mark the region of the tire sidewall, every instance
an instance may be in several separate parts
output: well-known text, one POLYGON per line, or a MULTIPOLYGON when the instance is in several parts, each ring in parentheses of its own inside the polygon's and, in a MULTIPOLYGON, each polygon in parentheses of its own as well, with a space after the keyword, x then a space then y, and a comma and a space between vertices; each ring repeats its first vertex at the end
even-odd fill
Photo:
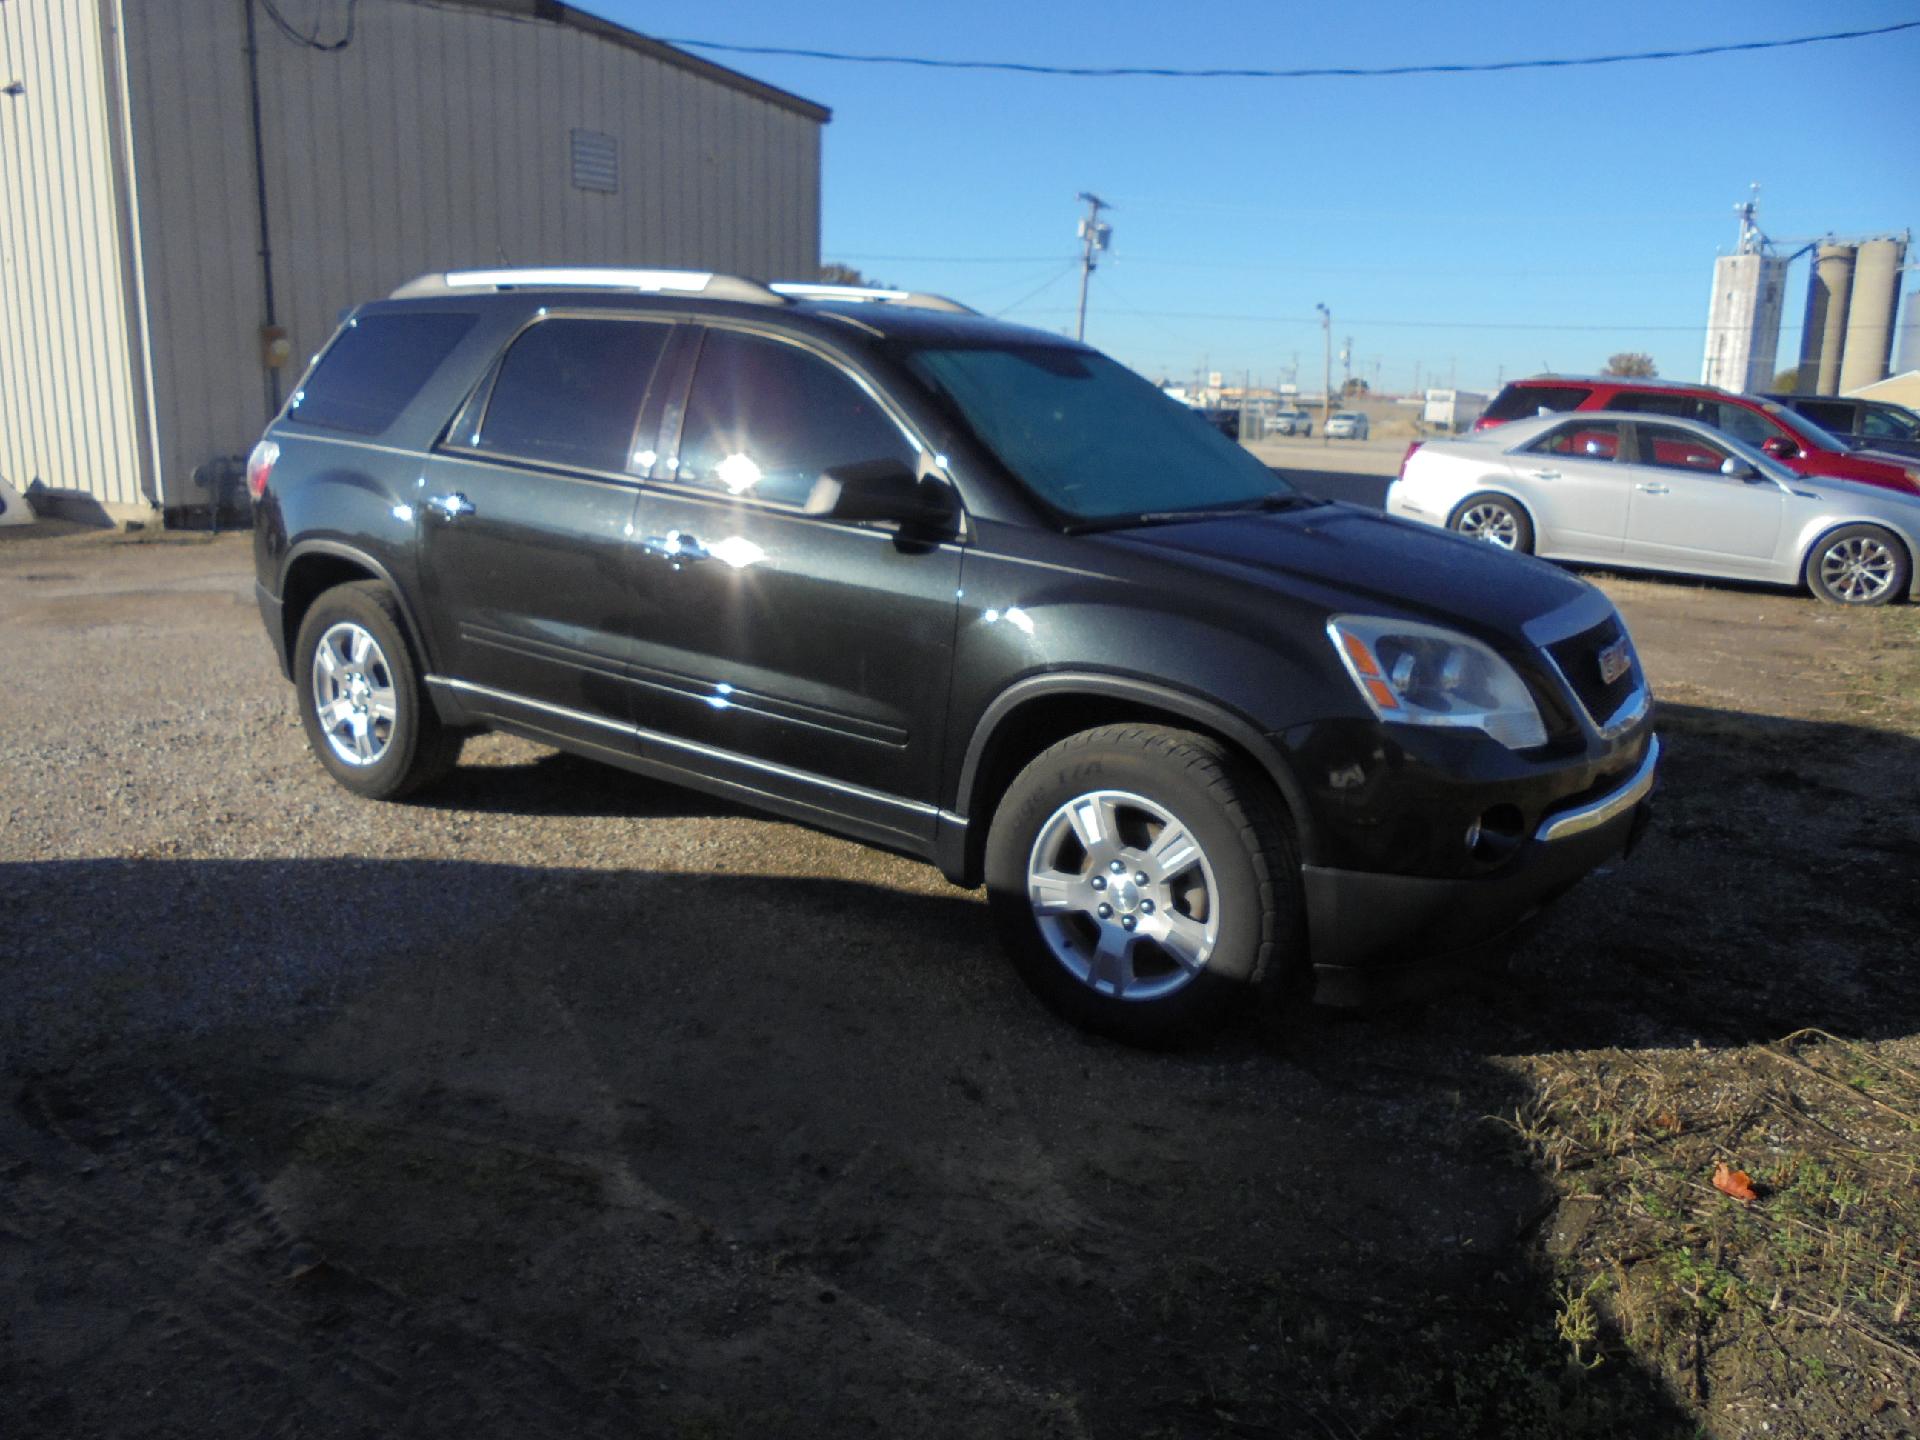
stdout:
POLYGON ((389 798, 404 792, 421 739, 422 720, 420 686, 410 650, 396 622, 371 587, 355 583, 330 590, 316 600, 301 623, 296 642, 294 677, 298 708, 311 750, 333 779, 352 792, 370 798, 389 798), (334 753, 318 718, 313 691, 314 660, 321 637, 334 625, 344 622, 356 624, 372 635, 384 655, 393 680, 396 716, 389 744, 379 761, 369 766, 349 766, 334 753))
POLYGON ((1871 608, 1896 602, 1906 594, 1911 581, 1912 557, 1896 535, 1879 526, 1862 523, 1842 526, 1821 536, 1809 550, 1803 571, 1805 583, 1815 598, 1847 608, 1871 608), (1822 559, 1833 546, 1846 539, 1871 536, 1889 547, 1897 562, 1892 582, 1882 594, 1870 600, 1848 600, 1829 589, 1820 573, 1822 559))
POLYGON ((1002 940, 1025 980, 1053 1009, 1086 1028, 1141 1044, 1179 1043, 1201 1034, 1236 997, 1251 998, 1271 936, 1272 884, 1256 851, 1253 833, 1228 812, 1206 785, 1167 756, 1115 743, 1102 743, 1079 750, 1046 752, 1016 778, 994 814, 984 858, 989 905, 1002 940), (1101 994, 1079 980, 1056 958, 1039 929, 1027 893, 1028 862, 1042 826, 1071 798, 1098 790, 1122 790, 1155 801, 1194 835, 1211 869, 1220 913, 1220 932, 1205 969, 1186 985, 1159 1000, 1131 1001, 1101 994))

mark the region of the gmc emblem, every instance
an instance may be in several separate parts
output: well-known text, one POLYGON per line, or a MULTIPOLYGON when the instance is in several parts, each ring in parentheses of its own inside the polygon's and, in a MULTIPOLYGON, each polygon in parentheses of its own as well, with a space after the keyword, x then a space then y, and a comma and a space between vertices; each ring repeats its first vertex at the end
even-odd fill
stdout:
POLYGON ((1610 685, 1628 672, 1631 667, 1631 651, 1629 639, 1624 636, 1598 652, 1597 657, 1599 670, 1603 683, 1610 685))

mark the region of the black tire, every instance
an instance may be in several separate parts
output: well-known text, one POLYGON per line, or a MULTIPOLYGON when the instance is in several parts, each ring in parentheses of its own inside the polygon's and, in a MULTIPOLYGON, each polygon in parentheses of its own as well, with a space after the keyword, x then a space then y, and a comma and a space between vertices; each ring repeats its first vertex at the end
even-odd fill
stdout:
POLYGON ((1535 530, 1525 507, 1511 497, 1494 492, 1476 492, 1459 503, 1448 518, 1448 528, 1469 538, 1477 539, 1517 553, 1532 553, 1535 541, 1535 530), (1504 539, 1497 536, 1511 536, 1511 543, 1504 539))
POLYGON ((323 767, 344 787, 366 798, 393 800, 409 795, 443 777, 456 764, 464 736, 442 725, 420 681, 419 670, 401 626, 397 601, 387 587, 371 580, 336 586, 317 597, 299 628, 294 658, 296 696, 309 744, 323 767), (322 690, 335 696, 329 718, 322 718, 322 690), (320 686, 315 683, 316 671, 326 672, 320 686), (362 635, 371 645, 358 647, 362 635), (359 660, 349 652, 359 647, 359 660))
POLYGON ((1125 724, 1090 730, 1061 741, 1032 760, 1009 785, 992 818, 985 856, 989 904, 1000 935, 1023 979, 1051 1008, 1079 1026, 1135 1044, 1161 1046, 1197 1040, 1217 1026, 1228 1009, 1282 996, 1305 974, 1304 914, 1295 847, 1265 778, 1209 737, 1155 725, 1125 724), (1069 818, 1069 801, 1104 814, 1115 845, 1103 848, 1081 844, 1082 827, 1069 818), (1030 874, 1053 875, 1058 913, 1042 918, 1030 893, 1030 874), (1173 825, 1186 830, 1198 858, 1187 861, 1173 825), (1118 912, 1100 920, 1091 906, 1097 901, 1118 912), (1125 960, 1111 959, 1107 946, 1121 948, 1125 960))
POLYGON ((1911 574, 1911 557, 1897 536, 1880 527, 1864 524, 1842 526, 1819 539, 1809 552, 1804 568, 1805 583, 1817 598, 1843 606, 1864 607, 1885 605, 1902 597, 1907 591, 1911 574))

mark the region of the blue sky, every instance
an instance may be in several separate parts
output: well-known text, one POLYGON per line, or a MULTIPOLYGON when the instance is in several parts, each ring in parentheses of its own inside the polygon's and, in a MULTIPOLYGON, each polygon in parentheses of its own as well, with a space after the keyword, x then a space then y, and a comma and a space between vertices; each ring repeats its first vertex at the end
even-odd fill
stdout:
MULTIPOLYGON (((1111 201, 1115 243, 1092 281, 1087 339, 1149 374, 1189 378, 1202 368, 1317 384, 1322 344, 1314 303, 1332 308, 1335 352, 1351 336, 1355 372, 1391 391, 1448 381, 1481 389, 1519 373, 1597 370, 1615 350, 1647 351, 1664 375, 1698 379, 1713 258, 1738 238, 1733 208, 1760 181, 1762 229, 1784 240, 1909 229, 1920 219, 1920 32, 1760 53, 1520 74, 1304 80, 1084 79, 910 69, 695 51, 833 108, 824 141, 823 254, 894 284, 937 291, 1041 329, 1071 330, 1080 190, 1111 201)), ((961 7, 850 0, 814 7, 764 0, 589 0, 587 7, 655 37, 1066 65, 1253 66, 1383 65, 1570 56, 1787 37, 1920 19, 1920 3, 1707 3, 1548 7, 1537 3, 1306 5, 1218 0, 1208 7, 987 0, 961 7)), ((1792 268, 1780 363, 1796 359, 1807 265, 1792 268)))

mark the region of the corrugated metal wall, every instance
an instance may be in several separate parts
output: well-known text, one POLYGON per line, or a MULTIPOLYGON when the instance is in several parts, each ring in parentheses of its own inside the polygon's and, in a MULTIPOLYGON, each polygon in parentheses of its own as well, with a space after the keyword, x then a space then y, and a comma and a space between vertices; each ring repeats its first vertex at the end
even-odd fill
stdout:
MULTIPOLYGON (((289 330, 295 356, 285 384, 331 332, 341 307, 381 295, 420 272, 477 265, 611 263, 712 269, 766 277, 813 276, 819 260, 819 121, 570 26, 403 0, 361 0, 351 45, 327 54, 294 43, 260 12, 257 23, 268 205, 278 319, 289 330), (569 136, 576 127, 618 137, 619 188, 611 194, 573 187, 569 136)), ((258 329, 264 320, 245 49, 245 0, 129 6, 131 92, 168 504, 201 500, 184 482, 210 456, 245 453, 267 418, 258 329)), ((329 41, 344 33, 346 0, 276 0, 275 8, 299 30, 329 41)))
POLYGON ((118 77, 108 65, 100 0, 8 0, 0 5, 0 83, 21 82, 23 94, 0 97, 0 473, 22 491, 37 479, 52 489, 84 491, 108 506, 142 508, 142 402, 136 395, 132 311, 114 166, 117 106, 108 105, 118 77))

